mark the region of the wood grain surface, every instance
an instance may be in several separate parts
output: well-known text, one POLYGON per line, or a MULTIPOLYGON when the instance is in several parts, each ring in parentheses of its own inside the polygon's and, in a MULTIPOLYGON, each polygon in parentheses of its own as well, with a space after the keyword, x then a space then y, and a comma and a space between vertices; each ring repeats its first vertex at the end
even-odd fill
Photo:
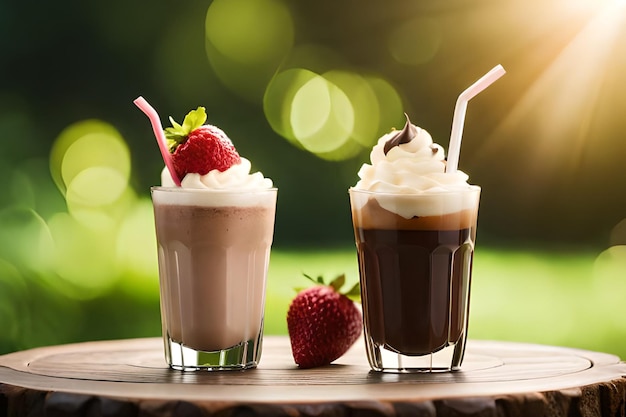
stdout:
POLYGON ((233 416, 237 415, 334 416, 525 416, 626 416, 626 364, 615 356, 598 352, 539 345, 469 340, 463 370, 452 373, 414 374, 384 374, 370 371, 361 340, 345 355, 330 366, 308 370, 298 369, 292 359, 288 338, 274 336, 265 338, 262 358, 259 368, 245 371, 185 372, 170 370, 164 362, 162 340, 157 338, 94 342, 45 347, 0 356, 0 416, 70 416, 77 415, 100 416, 233 416))

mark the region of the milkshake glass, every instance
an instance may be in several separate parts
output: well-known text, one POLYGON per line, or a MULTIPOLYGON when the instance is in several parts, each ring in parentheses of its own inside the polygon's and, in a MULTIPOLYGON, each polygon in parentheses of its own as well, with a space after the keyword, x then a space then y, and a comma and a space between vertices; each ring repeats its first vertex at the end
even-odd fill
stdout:
POLYGON ((469 301, 480 187, 467 184, 467 176, 460 171, 446 175, 443 150, 426 131, 410 124, 408 117, 404 130, 383 136, 371 153, 371 165, 365 163, 359 173, 361 179, 349 192, 359 266, 366 348, 370 367, 376 371, 399 372, 430 372, 459 370, 463 359, 468 325, 469 301))
POLYGON ((232 177, 232 171, 244 171, 237 177, 248 178, 254 185, 240 189, 220 189, 204 188, 201 177, 196 174, 187 174, 180 187, 174 186, 165 169, 163 175, 165 187, 152 187, 151 192, 154 209, 158 254, 162 327, 166 360, 170 367, 181 370, 222 370, 255 368, 261 357, 266 279, 273 236, 277 190, 271 186, 271 182, 260 175, 248 176, 249 162, 242 158, 244 162, 224 172, 211 174, 232 177))
POLYGON ((366 347, 369 362, 373 370, 406 372, 458 370, 461 366, 467 333, 470 287, 480 187, 471 187, 462 191, 408 195, 383 194, 351 189, 350 195, 361 282, 366 347), (411 204, 417 207, 427 205, 443 207, 450 204, 458 205, 459 211, 407 219, 385 209, 377 202, 385 198, 389 204, 411 204))

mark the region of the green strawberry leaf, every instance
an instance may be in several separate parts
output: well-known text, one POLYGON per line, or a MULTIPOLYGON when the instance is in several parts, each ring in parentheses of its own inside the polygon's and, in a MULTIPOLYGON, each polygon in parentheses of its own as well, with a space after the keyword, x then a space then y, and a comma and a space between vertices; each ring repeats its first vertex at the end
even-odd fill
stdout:
POLYGON ((166 128, 166 130, 176 132, 183 132, 183 127, 179 124, 170 116, 169 118, 171 125, 172 123, 173 128, 166 128))
MULTIPOLYGON (((344 285, 346 281, 346 275, 342 274, 333 279, 330 284, 325 284, 323 276, 319 276, 315 278, 305 273, 302 274, 312 282, 317 285, 327 285, 333 288, 333 290, 348 297, 349 298, 354 301, 360 302, 360 283, 358 282, 351 287, 347 292, 342 293, 340 290, 344 285)), ((299 293, 305 288, 299 287, 294 289, 299 293)))
POLYGON ((319 277, 316 279, 304 273, 303 274, 304 276, 311 281, 316 284, 318 284, 321 277, 319 277))
MULTIPOLYGON (((323 281, 323 277, 321 276, 316 277, 318 278, 313 278, 312 276, 308 275, 305 273, 303 273, 304 276, 316 285, 325 285, 323 281)), ((305 287, 295 287, 294 290, 298 293, 307 288, 305 287)))
POLYGON ((182 128, 188 133, 203 125, 207 118, 206 109, 203 107, 199 107, 194 111, 190 111, 186 116, 183 122, 182 128))
POLYGON ((207 118, 206 110, 203 106, 189 112, 185 117, 182 125, 178 124, 172 117, 169 117, 172 127, 165 128, 164 131, 170 152, 173 153, 178 145, 184 143, 191 132, 204 124, 207 118))
POLYGON ((358 281, 349 291, 344 294, 346 296, 354 301, 360 302, 360 298, 361 294, 360 289, 360 284, 358 281))
POLYGON ((345 274, 342 274, 338 276, 329 284, 336 292, 340 292, 341 287, 345 284, 345 274))

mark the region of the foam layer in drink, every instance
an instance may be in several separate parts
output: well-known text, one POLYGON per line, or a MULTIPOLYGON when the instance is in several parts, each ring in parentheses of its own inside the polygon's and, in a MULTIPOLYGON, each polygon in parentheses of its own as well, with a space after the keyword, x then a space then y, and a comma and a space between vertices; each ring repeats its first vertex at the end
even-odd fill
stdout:
POLYGON ((262 325, 266 274, 272 240, 275 209, 275 193, 270 192, 260 193, 255 197, 248 195, 229 197, 225 194, 217 199, 217 206, 210 206, 211 199, 204 193, 153 191, 160 268, 162 314, 164 329, 172 340, 194 349, 206 351, 222 350, 257 337, 262 325), (239 201, 239 206, 227 204, 239 201), (178 194, 180 198, 173 198, 172 194, 178 194))
MULTIPOLYGON (((478 195, 459 197, 467 203, 451 212, 445 212, 407 218, 381 207, 378 196, 374 193, 353 196, 352 201, 353 218, 356 226, 366 229, 409 230, 458 230, 472 227, 476 224, 478 195)), ((395 196, 408 206, 413 206, 415 211, 421 211, 418 206, 423 203, 424 197, 417 197, 421 200, 416 200, 416 196, 395 196)), ((387 195, 384 199, 391 200, 391 196, 387 195)))

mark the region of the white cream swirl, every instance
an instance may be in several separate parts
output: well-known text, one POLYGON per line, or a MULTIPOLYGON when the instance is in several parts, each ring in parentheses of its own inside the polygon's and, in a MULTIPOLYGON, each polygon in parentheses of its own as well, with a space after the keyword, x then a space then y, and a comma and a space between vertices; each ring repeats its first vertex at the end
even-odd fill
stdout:
MULTIPOLYGON (((248 159, 241 157, 241 162, 232 166, 225 171, 213 170, 204 175, 193 173, 187 173, 181 182, 181 187, 185 189, 199 189, 229 191, 249 191, 269 189, 273 187, 273 183, 271 179, 267 178, 260 172, 250 173, 251 168, 251 164, 248 159)), ((161 174, 161 182, 163 187, 176 187, 168 169, 164 168, 161 174)))
POLYGON ((464 204, 459 205, 458 196, 454 197, 455 192, 465 190, 471 187, 468 183, 468 175, 461 171, 453 173, 446 173, 445 153, 442 147, 434 142, 430 134, 425 130, 413 125, 414 136, 410 141, 391 147, 385 155, 384 147, 386 143, 400 132, 393 131, 381 137, 370 153, 371 164, 363 164, 358 173, 360 179, 353 188, 373 192, 380 205, 387 210, 398 214, 406 218, 444 214, 460 210, 464 204), (437 195, 437 204, 434 197, 432 204, 428 203, 418 205, 411 201, 411 195, 437 195), (450 193, 449 203, 441 203, 440 194, 450 193), (395 194, 395 196, 385 196, 377 193, 395 194), (404 196, 399 199, 398 194, 404 196))

